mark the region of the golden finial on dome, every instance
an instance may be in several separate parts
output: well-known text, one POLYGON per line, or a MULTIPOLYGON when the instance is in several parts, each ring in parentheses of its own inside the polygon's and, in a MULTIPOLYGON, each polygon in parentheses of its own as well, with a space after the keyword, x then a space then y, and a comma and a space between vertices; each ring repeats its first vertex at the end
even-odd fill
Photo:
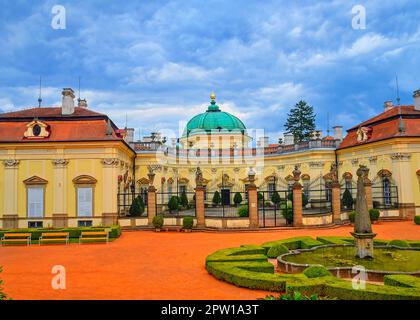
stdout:
POLYGON ((216 96, 214 92, 213 91, 210 95, 211 100, 214 101, 216 98, 216 96))

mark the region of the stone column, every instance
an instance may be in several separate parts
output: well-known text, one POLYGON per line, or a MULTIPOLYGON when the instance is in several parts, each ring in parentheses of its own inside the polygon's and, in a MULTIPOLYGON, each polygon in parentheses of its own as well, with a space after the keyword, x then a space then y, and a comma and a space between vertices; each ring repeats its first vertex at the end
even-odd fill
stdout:
POLYGON ((368 209, 372 209, 373 207, 372 187, 372 182, 367 178, 366 177, 364 184, 365 187, 366 201, 368 209))
POLYGON ((151 225, 152 225, 153 218, 156 216, 156 188, 153 186, 149 186, 147 196, 147 206, 148 224, 151 225))
POLYGON ((302 209, 302 186, 299 182, 295 182, 293 186, 293 226, 298 227, 299 227, 303 226, 302 209))
POLYGON ((127 166, 127 164, 121 161, 117 158, 105 158, 101 160, 103 168, 103 181, 102 192, 103 196, 102 203, 102 224, 106 226, 113 225, 117 223, 118 219, 118 201, 117 197, 118 191, 118 182, 116 179, 119 166, 127 166))
POLYGON ((298 227, 299 227, 303 226, 302 210, 302 185, 299 183, 301 172, 298 167, 299 166, 295 166, 295 168, 293 172, 293 180, 295 181, 292 188, 293 188, 293 226, 298 227))
POLYGON ((201 186, 197 186, 195 189, 195 197, 196 211, 197 227, 202 228, 206 227, 205 226, 205 214, 204 197, 205 187, 201 186))
POLYGON ((413 180, 413 174, 414 174, 411 163, 411 153, 400 152, 391 154, 392 164, 392 175, 395 180, 398 187, 398 192, 399 208, 400 218, 410 220, 414 219, 415 213, 415 201, 413 193, 414 188, 409 182, 413 180))
POLYGON ((258 213, 258 195, 257 188, 255 184, 255 177, 256 173, 251 169, 249 170, 248 177, 249 183, 247 187, 248 197, 248 206, 249 220, 249 224, 250 228, 258 228, 259 224, 258 213))
POLYGON ((340 184, 337 182, 333 182, 332 187, 332 207, 333 219, 333 223, 337 224, 341 223, 341 203, 340 184))

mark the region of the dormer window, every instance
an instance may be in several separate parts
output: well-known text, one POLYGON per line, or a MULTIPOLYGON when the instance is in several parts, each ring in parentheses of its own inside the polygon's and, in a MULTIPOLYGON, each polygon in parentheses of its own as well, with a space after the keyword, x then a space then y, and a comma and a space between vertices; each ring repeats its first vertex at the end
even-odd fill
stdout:
POLYGON ((25 132, 24 133, 24 137, 28 139, 37 139, 48 138, 50 134, 50 126, 45 123, 38 120, 33 120, 33 121, 27 124, 27 128, 25 132))

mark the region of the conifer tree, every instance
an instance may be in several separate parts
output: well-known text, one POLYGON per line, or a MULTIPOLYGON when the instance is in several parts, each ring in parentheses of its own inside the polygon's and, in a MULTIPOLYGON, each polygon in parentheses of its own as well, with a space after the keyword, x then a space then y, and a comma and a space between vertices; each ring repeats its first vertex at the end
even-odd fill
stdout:
POLYGON ((284 125, 287 133, 292 133, 294 137, 296 143, 308 140, 315 129, 315 120, 316 116, 312 106, 308 105, 305 101, 301 100, 290 111, 285 125, 284 125))

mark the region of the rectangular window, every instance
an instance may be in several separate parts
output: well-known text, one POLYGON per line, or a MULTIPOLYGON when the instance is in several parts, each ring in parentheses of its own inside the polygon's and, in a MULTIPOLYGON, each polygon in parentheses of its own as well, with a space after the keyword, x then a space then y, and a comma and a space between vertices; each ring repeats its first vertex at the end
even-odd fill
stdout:
POLYGON ((28 187, 27 192, 27 212, 28 218, 42 218, 44 215, 44 188, 42 187, 28 187))
POLYGON ((276 187, 275 183, 268 183, 268 195, 271 200, 271 196, 272 197, 274 192, 276 191, 276 187))
POLYGON ((78 187, 77 190, 77 213, 79 217, 92 217, 93 215, 93 188, 91 187, 78 187))
POLYGON ((185 185, 181 185, 179 188, 180 194, 185 193, 186 193, 186 186, 185 185))
POLYGON ((78 221, 78 227, 92 227, 92 221, 90 220, 81 220, 83 221, 78 221))
POLYGON ((28 228, 43 228, 43 222, 41 221, 29 221, 28 224, 28 228))

